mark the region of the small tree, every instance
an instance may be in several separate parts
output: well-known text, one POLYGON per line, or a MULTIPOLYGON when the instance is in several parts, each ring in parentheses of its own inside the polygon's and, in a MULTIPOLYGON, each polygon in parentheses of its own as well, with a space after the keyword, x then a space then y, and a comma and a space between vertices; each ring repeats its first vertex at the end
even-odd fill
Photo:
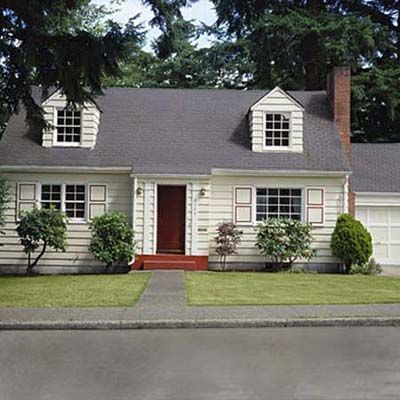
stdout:
POLYGON ((134 240, 134 231, 129 225, 127 218, 124 214, 117 212, 113 212, 94 218, 89 227, 92 235, 90 246, 90 250, 96 259, 106 264, 105 268, 105 272, 109 271, 114 265, 121 263, 129 263, 133 258, 136 253, 136 244, 134 240))
POLYGON ((312 225, 304 223, 299 221, 286 218, 270 218, 257 225, 256 230, 256 246, 262 254, 271 259, 280 270, 285 262, 291 266, 297 259, 302 258, 309 261, 315 254, 315 250, 311 249, 312 239, 312 225))
POLYGON ((334 231, 331 240, 331 247, 333 255, 340 259, 344 263, 346 272, 349 273, 353 264, 362 265, 368 262, 372 254, 373 249, 372 244, 372 238, 370 234, 360 221, 356 220, 351 214, 343 214, 338 217, 334 231))
POLYGON ((8 203, 10 200, 10 185, 6 178, 0 175, 0 234, 6 234, 1 229, 4 226, 5 222, 5 216, 8 205, 8 203))
POLYGON ((216 252, 220 257, 221 266, 222 270, 226 270, 226 260, 228 256, 232 255, 237 254, 237 245, 240 243, 243 232, 240 230, 238 230, 235 224, 231 222, 223 222, 218 226, 217 231, 217 235, 214 239, 216 243, 216 252))
POLYGON ((57 251, 65 252, 67 246, 66 225, 65 216, 60 212, 54 209, 35 209, 31 211, 23 213, 20 220, 17 223, 17 232, 20 238, 20 242, 24 248, 24 252, 28 255, 28 264, 26 274, 29 275, 33 273, 33 270, 45 253, 49 247, 57 251), (41 252, 32 261, 32 254, 42 246, 41 252))

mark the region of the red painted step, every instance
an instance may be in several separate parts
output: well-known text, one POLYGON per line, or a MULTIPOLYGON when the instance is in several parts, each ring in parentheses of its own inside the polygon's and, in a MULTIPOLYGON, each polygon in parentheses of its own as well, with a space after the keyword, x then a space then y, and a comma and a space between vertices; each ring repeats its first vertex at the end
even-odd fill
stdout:
POLYGON ((145 260, 143 263, 143 269, 146 270, 165 269, 169 270, 176 269, 181 270, 192 271, 196 270, 196 262, 194 261, 172 261, 150 260, 145 260))
POLYGON ((197 270, 208 270, 208 256, 197 256, 183 255, 161 254, 156 254, 154 255, 140 255, 136 256, 135 261, 131 266, 131 270, 140 270, 147 269, 145 270, 158 269, 173 269, 190 270, 188 271, 197 270))

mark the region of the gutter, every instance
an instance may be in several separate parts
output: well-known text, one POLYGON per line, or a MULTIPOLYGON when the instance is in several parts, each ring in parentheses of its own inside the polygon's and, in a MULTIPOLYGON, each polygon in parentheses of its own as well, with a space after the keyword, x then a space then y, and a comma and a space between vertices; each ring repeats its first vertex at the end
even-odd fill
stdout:
POLYGON ((5 172, 29 172, 33 173, 38 172, 56 172, 63 173, 61 172, 70 173, 78 172, 91 173, 130 173, 133 169, 130 167, 98 167, 66 166, 39 166, 35 165, 13 166, 4 165, 0 167, 0 171, 5 172))
POLYGON ((325 176, 340 177, 347 176, 351 175, 351 171, 320 171, 298 170, 246 170, 226 169, 222 169, 216 168, 212 170, 212 175, 226 175, 231 176, 235 175, 248 176, 304 176, 318 177, 319 176, 323 177, 325 176))

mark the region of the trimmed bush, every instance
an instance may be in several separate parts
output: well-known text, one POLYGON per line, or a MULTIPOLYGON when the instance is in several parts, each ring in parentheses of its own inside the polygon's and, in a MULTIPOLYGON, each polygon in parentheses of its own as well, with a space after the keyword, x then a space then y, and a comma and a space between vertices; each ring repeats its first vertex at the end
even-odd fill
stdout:
POLYGON ((296 260, 301 258, 308 261, 315 255, 315 250, 311 249, 312 239, 312 225, 295 220, 286 218, 270 218, 257 225, 256 230, 256 246, 262 254, 271 259, 276 265, 277 269, 281 269, 284 263, 288 263, 290 268, 296 260))
POLYGON ((237 254, 237 246, 240 242, 243 231, 239 230, 236 225, 232 222, 223 222, 218 226, 217 231, 217 236, 213 239, 216 243, 216 253, 219 255, 221 264, 221 269, 224 270, 226 269, 226 260, 228 256, 232 255, 237 254))
POLYGON ((372 239, 370 234, 360 221, 356 220, 351 214, 342 214, 337 218, 336 226, 331 239, 331 247, 333 255, 340 259, 344 263, 346 272, 349 273, 351 268, 354 264, 362 265, 368 262, 372 254, 372 239))
POLYGON ((67 238, 66 234, 67 228, 64 214, 57 210, 53 209, 36 209, 21 214, 21 219, 17 222, 17 226, 16 230, 20 238, 20 242, 24 248, 24 252, 28 255, 28 264, 26 274, 29 275, 33 273, 33 269, 38 263, 48 248, 52 248, 53 250, 65 252, 67 245, 67 238), (42 248, 38 255, 32 261, 32 254, 42 246, 42 248))
POLYGON ((92 237, 89 249, 98 261, 105 263, 105 271, 107 272, 112 269, 115 265, 124 263, 127 264, 132 261, 136 251, 136 244, 134 240, 134 231, 130 226, 127 218, 124 214, 117 212, 113 212, 102 215, 93 219, 89 227, 92 237))

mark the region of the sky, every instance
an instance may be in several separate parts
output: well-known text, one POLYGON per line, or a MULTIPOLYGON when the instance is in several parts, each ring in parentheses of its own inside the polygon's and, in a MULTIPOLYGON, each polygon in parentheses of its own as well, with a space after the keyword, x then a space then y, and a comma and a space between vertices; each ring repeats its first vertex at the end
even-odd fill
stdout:
MULTIPOLYGON (((156 28, 151 28, 147 22, 154 16, 148 7, 143 6, 141 0, 123 0, 121 4, 115 7, 119 9, 118 11, 113 14, 110 18, 122 24, 126 23, 131 17, 139 13, 141 14, 138 21, 143 22, 146 30, 148 31, 145 49, 150 51, 150 45, 152 40, 159 35, 160 31, 156 28)), ((200 0, 192 6, 184 9, 183 8, 182 13, 185 19, 192 20, 199 23, 203 22, 209 25, 216 21, 216 15, 212 3, 208 0, 200 0)), ((198 47, 206 47, 209 42, 206 37, 203 37, 198 40, 198 47)), ((109 5, 109 0, 92 0, 92 3, 99 5, 109 5)))

